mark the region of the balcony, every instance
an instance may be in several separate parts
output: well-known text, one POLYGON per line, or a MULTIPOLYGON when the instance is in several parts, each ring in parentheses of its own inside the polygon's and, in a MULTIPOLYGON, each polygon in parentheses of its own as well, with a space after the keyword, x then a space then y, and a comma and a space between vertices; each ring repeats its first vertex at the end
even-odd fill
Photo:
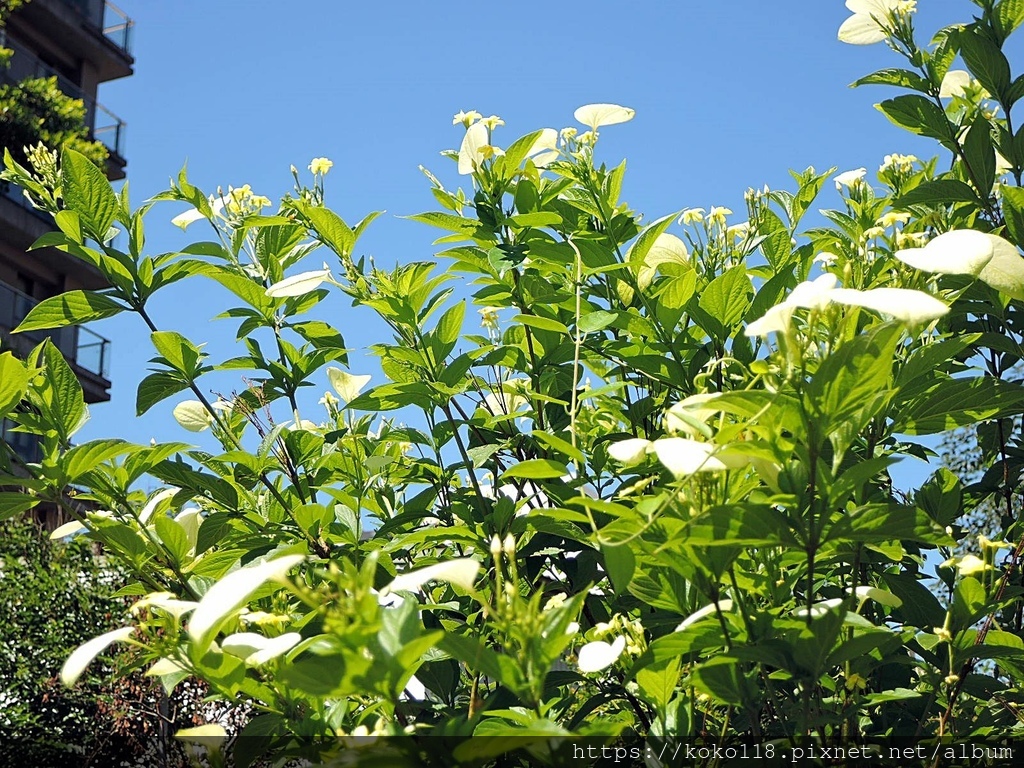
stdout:
POLYGON ((72 326, 44 331, 32 331, 14 335, 10 333, 39 301, 0 281, 0 337, 16 354, 23 355, 46 338, 50 338, 71 365, 82 384, 86 403, 104 402, 109 400, 109 367, 110 341, 82 326, 72 326))
POLYGON ((131 50, 134 21, 112 3, 101 0, 33 0, 11 16, 7 24, 11 31, 24 37, 35 39, 42 35, 48 47, 53 47, 90 63, 97 70, 99 82, 105 82, 132 74, 133 59, 131 50))
POLYGON ((111 153, 113 163, 122 169, 125 164, 124 153, 125 123, 108 109, 85 93, 79 86, 43 62, 30 50, 16 41, 9 38, 0 29, 0 46, 10 48, 14 53, 8 69, 0 73, 0 80, 13 84, 29 78, 56 78, 58 88, 65 94, 72 98, 82 100, 85 106, 85 122, 89 129, 91 138, 102 143, 111 153))

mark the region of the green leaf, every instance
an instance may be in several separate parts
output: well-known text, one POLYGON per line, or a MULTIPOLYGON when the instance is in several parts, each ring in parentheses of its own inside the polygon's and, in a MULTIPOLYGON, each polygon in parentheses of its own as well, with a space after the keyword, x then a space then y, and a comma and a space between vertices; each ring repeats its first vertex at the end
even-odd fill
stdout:
MULTIPOLYGON (((924 182, 902 194, 894 203, 895 207, 904 208, 913 205, 923 204, 932 205, 948 205, 958 202, 979 202, 979 196, 967 183, 954 179, 940 179, 924 182)), ((993 170, 994 168, 994 154, 993 156, 993 170)))
POLYGON ((877 106, 893 123, 914 133, 947 142, 955 139, 954 130, 942 110, 927 98, 914 94, 907 94, 885 101, 877 106))
POLYGON ((553 319, 532 314, 518 314, 512 318, 512 322, 517 322, 540 330, 549 331, 565 335, 569 335, 569 331, 567 327, 558 321, 553 319))
POLYGON ((187 387, 188 383, 175 374, 167 371, 160 371, 150 374, 143 379, 138 386, 136 398, 136 410, 137 416, 142 416, 155 404, 187 387))
POLYGON ((103 294, 84 290, 73 290, 44 300, 33 307, 14 332, 22 332, 49 329, 85 323, 113 316, 128 308, 103 294))
POLYGON ((0 356, 0 420, 9 414, 22 399, 27 388, 29 375, 23 363, 17 359, 9 352, 3 352, 0 356))
POLYGON ((1002 0, 995 7, 993 16, 1000 35, 1004 40, 1016 29, 1024 22, 1024 0, 1002 0))
POLYGON ((65 145, 61 158, 61 181, 63 198, 66 208, 77 213, 93 238, 99 241, 105 240, 108 231, 116 218, 118 207, 118 200, 109 182, 103 172, 85 156, 65 145))
POLYGON ((658 237, 663 234, 678 216, 679 212, 659 218, 643 229, 627 253, 626 261, 633 265, 635 270, 639 270, 645 259, 658 237))
POLYGON ((465 308, 465 302, 459 302, 447 310, 440 318, 435 329, 434 334, 441 343, 445 345, 452 345, 457 341, 461 331, 463 323, 465 308))
POLYGON ((579 330, 584 333, 592 333, 603 329, 607 327, 616 320, 617 314, 603 310, 595 310, 585 314, 580 317, 578 325, 579 330))
POLYGON ((568 469, 564 464, 550 459, 531 459, 519 463, 506 470, 502 475, 503 480, 514 478, 531 479, 551 479, 560 478, 568 474, 568 469))
POLYGON ((187 559, 191 547, 185 530, 182 525, 170 517, 159 515, 154 518, 153 524, 160 539, 174 559, 176 564, 180 564, 187 559))
POLYGON ((727 335, 731 335, 731 331, 741 320, 749 307, 753 291, 753 287, 744 267, 736 266, 717 277, 701 292, 698 303, 699 307, 722 324, 727 335))
POLYGON ((518 214, 510 217, 505 221, 508 225, 519 229, 532 228, 551 227, 556 226, 562 223, 562 217, 556 213, 552 212, 535 212, 518 214))
POLYGON ((959 36, 960 50, 961 56, 973 76, 980 82, 982 86, 1002 102, 1009 88, 1011 78, 1009 62, 998 46, 984 35, 964 29, 959 36))
POLYGON ((443 212, 427 212, 406 217, 406 218, 453 232, 467 235, 478 228, 478 222, 474 219, 469 218, 443 212))
POLYGON ((327 245, 339 255, 347 257, 351 255, 356 240, 356 236, 352 229, 335 213, 329 209, 321 207, 307 206, 302 210, 321 239, 327 245))
POLYGON ((913 435, 935 434, 987 420, 1015 415, 1024 407, 1024 386, 988 376, 972 378, 944 379, 894 408, 895 420, 893 431, 913 435))
POLYGON ((22 492, 0 492, 0 521, 6 520, 13 517, 20 515, 36 506, 41 500, 22 492))
POLYGON ((158 331, 151 334, 151 342, 156 349, 169 365, 184 376, 187 381, 192 379, 198 374, 201 355, 200 350, 181 334, 174 331, 158 331))
POLYGON ((71 437, 83 424, 87 415, 81 383, 63 355, 48 338, 43 344, 44 378, 45 385, 40 388, 30 388, 30 401, 37 406, 49 425, 55 428, 58 435, 63 443, 69 443, 71 437))
POLYGON ((995 179, 996 164, 995 149, 992 142, 991 125, 984 115, 979 113, 972 124, 964 141, 963 148, 970 171, 970 179, 977 185, 979 195, 987 197, 990 193, 995 179))
POLYGON ((627 543, 612 544, 604 542, 601 546, 601 551, 606 569, 616 594, 620 595, 625 593, 632 579, 636 566, 635 556, 627 543))
POLYGON ((109 459, 122 454, 141 450, 141 447, 120 439, 102 439, 88 442, 71 448, 59 459, 66 483, 73 483, 83 475, 109 459))
POLYGON ((853 87, 872 84, 892 85, 917 91, 926 94, 930 93, 931 85, 928 81, 912 71, 898 68, 886 68, 875 72, 859 79, 852 84, 853 87))
POLYGON ((1024 189, 1015 186, 1005 185, 1001 189, 1003 204, 1003 211, 1007 229, 1015 244, 1019 247, 1024 245, 1024 189))

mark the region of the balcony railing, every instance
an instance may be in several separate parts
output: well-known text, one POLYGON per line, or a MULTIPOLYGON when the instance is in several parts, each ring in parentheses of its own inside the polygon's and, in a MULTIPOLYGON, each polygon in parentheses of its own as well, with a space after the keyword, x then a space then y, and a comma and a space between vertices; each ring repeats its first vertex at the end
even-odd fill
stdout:
POLYGON ((88 95, 76 84, 42 61, 29 50, 16 41, 12 40, 0 29, 0 46, 10 48, 14 53, 8 69, 0 73, 0 79, 10 83, 16 83, 29 78, 56 78, 58 88, 69 97, 82 100, 85 106, 85 120, 92 138, 99 141, 118 157, 124 157, 125 123, 113 113, 88 95))
POLYGON ((86 23, 126 54, 131 55, 131 32, 135 22, 114 4, 103 0, 62 0, 63 3, 78 12, 86 23))
MULTIPOLYGON (((70 326, 46 331, 30 331, 17 335, 33 343, 38 343, 49 337, 67 360, 84 370, 105 379, 109 379, 109 340, 82 326, 70 326)), ((6 283, 0 282, 0 329, 11 330, 15 329, 38 301, 6 283)))

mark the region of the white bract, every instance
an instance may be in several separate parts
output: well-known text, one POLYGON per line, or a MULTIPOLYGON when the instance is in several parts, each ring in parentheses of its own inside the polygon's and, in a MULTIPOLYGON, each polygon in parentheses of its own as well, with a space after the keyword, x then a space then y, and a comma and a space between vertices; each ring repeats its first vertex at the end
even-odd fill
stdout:
POLYGON ((544 128, 527 153, 527 158, 531 159, 538 168, 545 167, 558 158, 559 152, 557 148, 558 133, 555 129, 549 128, 544 128))
POLYGON ((693 394, 670 407, 666 413, 665 420, 666 431, 670 433, 683 433, 696 436, 702 432, 693 422, 706 423, 708 419, 720 410, 707 404, 718 398, 719 392, 693 394))
POLYGON ((128 640, 134 631, 134 627, 123 627, 103 634, 79 646, 68 658, 63 665, 60 675, 62 682, 68 687, 73 686, 89 664, 110 645, 115 642, 128 640))
POLYGON ((201 402, 194 400, 188 400, 180 403, 173 409, 173 416, 180 426, 191 432, 201 432, 213 425, 213 417, 201 402))
MULTIPOLYGON (((675 630, 677 632, 685 630, 686 628, 700 620, 715 613, 716 611, 716 605, 712 603, 705 606, 693 613, 677 626, 675 630)), ((725 599, 718 602, 717 609, 723 612, 732 610, 734 602, 730 599, 725 599)))
POLYGON ((978 276, 994 256, 994 244, 989 235, 975 230, 954 230, 938 236, 927 243, 924 247, 898 250, 894 254, 897 259, 919 270, 931 273, 948 274, 962 274, 978 276))
POLYGON ((688 264, 689 255, 685 243, 678 237, 669 233, 663 233, 657 237, 645 256, 637 274, 637 285, 640 290, 647 289, 653 280, 659 265, 669 263, 688 264))
POLYGON ((486 124, 482 121, 473 123, 467 130, 458 153, 458 172, 462 175, 468 175, 473 173, 484 159, 501 151, 490 145, 490 132, 486 124))
POLYGON ((619 462, 627 466, 631 466, 640 463, 650 451, 652 446, 651 441, 640 438, 632 438, 609 445, 607 450, 610 457, 619 462))
POLYGON ((722 471, 747 464, 747 458, 738 454, 732 454, 720 446, 680 437, 660 438, 652 443, 651 450, 665 467, 677 477, 687 476, 700 472, 722 471))
POLYGON ((222 651, 233 656, 243 659, 247 666, 259 666, 285 653, 303 639, 299 633, 292 632, 273 638, 268 638, 260 634, 249 632, 231 634, 220 643, 222 651))
POLYGON ((862 183, 866 175, 866 168, 861 168, 841 173, 834 177, 836 189, 840 191, 844 188, 851 188, 862 183))
POLYGON ((939 96, 942 98, 963 97, 967 88, 971 85, 971 75, 966 70, 948 70, 941 81, 939 96))
POLYGON ((901 5, 900 0, 846 0, 846 8, 853 12, 852 16, 845 20, 838 32, 838 40, 855 45, 867 45, 883 41, 889 36, 886 27, 891 24, 891 19, 901 5))
POLYGON ((481 567, 479 561, 469 558, 458 558, 399 575, 384 589, 385 593, 403 591, 414 591, 431 581, 438 580, 448 582, 465 590, 471 590, 481 567))
POLYGON ((599 127, 627 122, 635 117, 635 110, 614 104, 598 103, 583 106, 574 111, 574 118, 580 123, 587 126, 592 131, 596 131, 599 127))
POLYGON ((831 294, 832 301, 845 305, 862 307, 886 314, 908 325, 913 326, 931 322, 947 314, 950 309, 945 303, 926 293, 917 290, 885 287, 866 290, 846 289, 835 289, 831 294))
POLYGON ((345 404, 355 399, 371 379, 371 375, 354 375, 337 368, 329 367, 327 373, 330 383, 345 404))
POLYGON ((621 655, 625 649, 626 641, 625 636, 619 636, 611 643, 596 641, 588 643, 581 647, 578 656, 578 669, 584 673, 591 673, 600 671, 612 665, 621 655))
POLYGON ((785 332, 790 324, 794 311, 799 308, 820 310, 828 306, 837 284, 837 277, 829 272, 811 281, 805 281, 797 285, 784 301, 768 310, 765 315, 749 324, 745 330, 746 336, 758 336, 765 337, 773 332, 785 332))
POLYGON ((325 263, 323 268, 319 270, 304 272, 282 280, 266 289, 266 296, 273 298, 283 298, 301 296, 311 292, 320 286, 330 275, 330 271, 325 263))
POLYGON ((979 279, 997 290, 1017 300, 1024 300, 1024 260, 1014 245, 1006 240, 995 235, 987 234, 993 248, 993 257, 984 267, 978 275, 979 279))
POLYGON ((189 624, 188 631, 194 643, 205 650, 222 625, 240 609, 254 593, 268 581, 281 581, 290 569, 305 560, 304 555, 288 555, 240 568, 230 573, 212 586, 202 599, 189 624))

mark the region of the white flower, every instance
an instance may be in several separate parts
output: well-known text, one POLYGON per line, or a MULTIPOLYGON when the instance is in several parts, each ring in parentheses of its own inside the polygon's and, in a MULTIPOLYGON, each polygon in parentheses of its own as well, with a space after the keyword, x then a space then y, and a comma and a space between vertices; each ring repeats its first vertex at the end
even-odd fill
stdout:
POLYGON ((325 263, 323 269, 301 273, 279 281, 266 289, 266 296, 273 298, 280 298, 300 296, 307 294, 319 287, 330 275, 330 271, 325 263))
POLYGON ((703 222, 705 210, 702 208, 691 208, 683 211, 679 218, 677 223, 681 225, 686 225, 703 222))
POLYGON ((191 432, 201 432, 213 425, 213 417, 200 401, 192 400, 180 402, 173 410, 173 416, 180 426, 191 432))
POLYGON ((971 76, 966 70, 948 70, 941 81, 939 94, 941 98, 964 97, 966 89, 971 85, 971 76))
POLYGON ((899 0, 846 0, 845 6, 853 12, 852 16, 845 20, 838 32, 838 40, 855 45, 867 45, 883 41, 889 36, 886 27, 891 26, 893 15, 906 13, 913 10, 913 6, 899 0))
POLYGON ((852 170, 841 173, 834 177, 836 189, 840 191, 844 188, 852 188, 860 184, 864 183, 864 179, 866 175, 866 168, 861 168, 852 170))
POLYGON ((579 108, 574 112, 575 119, 582 124, 588 126, 590 130, 596 132, 599 127, 627 122, 635 117, 635 110, 613 104, 599 104, 586 105, 579 108))
POLYGON ((337 368, 329 367, 327 373, 330 383, 344 403, 350 402, 356 398, 372 377, 371 375, 354 375, 337 368))
POLYGON ((481 567, 479 561, 469 558, 458 558, 398 575, 384 590, 384 594, 402 591, 415 591, 427 583, 435 580, 446 581, 465 590, 471 590, 481 567))
POLYGON ((578 656, 578 669, 584 673, 591 673, 600 671, 614 664, 624 651, 626 643, 626 638, 620 635, 611 643, 600 641, 590 642, 581 647, 578 656))
POLYGON ((831 294, 831 300, 837 303, 850 306, 858 306, 887 314, 904 323, 912 326, 927 323, 942 317, 949 311, 949 307, 941 301, 924 292, 910 289, 884 287, 867 290, 845 289, 835 289, 831 294))
POLYGON ((323 157, 317 157, 312 160, 308 166, 311 173, 315 175, 325 175, 333 166, 333 162, 327 158, 323 157))
POLYGON ((988 234, 989 239, 993 247, 993 257, 984 267, 978 275, 979 279, 999 291, 1017 300, 1024 300, 1024 261, 1014 245, 1002 238, 994 235, 988 234))
POLYGON ((746 456, 729 452, 721 446, 680 437, 660 438, 652 443, 651 449, 663 465, 677 477, 684 477, 700 472, 722 471, 747 464, 746 456))
POLYGON ((610 457, 627 466, 631 466, 640 463, 651 449, 652 444, 649 440, 638 438, 633 438, 615 443, 608 447, 608 453, 610 457))
POLYGON ((950 274, 961 274, 978 276, 994 256, 994 245, 989 235, 973 230, 954 230, 940 235, 929 242, 922 248, 898 250, 893 255, 899 260, 919 270, 931 273, 950 274))

